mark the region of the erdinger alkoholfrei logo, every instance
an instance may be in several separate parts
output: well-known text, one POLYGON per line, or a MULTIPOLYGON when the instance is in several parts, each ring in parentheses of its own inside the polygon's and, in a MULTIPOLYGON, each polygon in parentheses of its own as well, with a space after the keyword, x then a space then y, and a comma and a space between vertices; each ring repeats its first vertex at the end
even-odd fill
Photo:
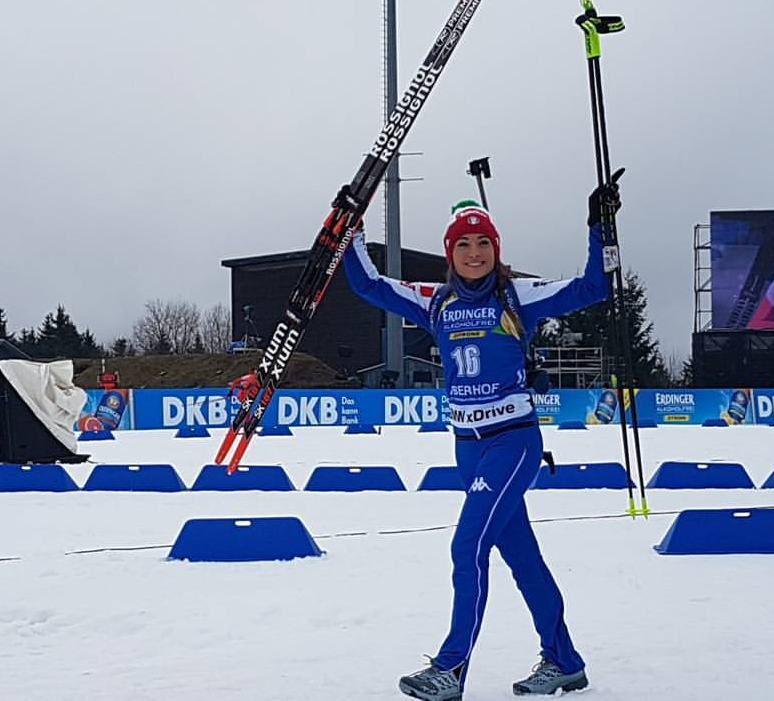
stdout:
POLYGON ((480 217, 479 217, 475 215, 470 215, 467 220, 469 225, 474 226, 478 225, 481 221, 480 217))
POLYGON ((120 401, 116 395, 109 395, 107 399, 107 403, 109 408, 115 411, 117 411, 120 406, 120 401))

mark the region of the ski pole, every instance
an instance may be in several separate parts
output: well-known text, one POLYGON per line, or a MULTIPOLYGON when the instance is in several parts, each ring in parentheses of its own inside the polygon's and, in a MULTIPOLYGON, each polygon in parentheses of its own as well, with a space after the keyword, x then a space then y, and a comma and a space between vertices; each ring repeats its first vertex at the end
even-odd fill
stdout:
MULTIPOLYGON (((604 250, 604 267, 609 279, 610 298, 609 302, 613 369, 611 376, 613 388, 617 391, 622 440, 629 494, 629 512, 631 516, 642 515, 647 518, 649 511, 645 489, 639 433, 639 425, 634 384, 631 344, 628 332, 628 315, 625 303, 615 209, 602 203, 602 226, 604 250), (640 508, 636 509, 631 477, 631 463, 626 418, 627 399, 631 410, 632 430, 640 493, 640 508), (619 352, 623 353, 623 373, 619 372, 619 352)), ((598 186, 613 185, 624 170, 611 174, 609 150, 600 63, 601 49, 600 35, 620 32, 626 27, 620 16, 599 16, 591 0, 580 0, 585 13, 575 20, 584 33, 586 42, 586 55, 588 66, 596 165, 598 186)))

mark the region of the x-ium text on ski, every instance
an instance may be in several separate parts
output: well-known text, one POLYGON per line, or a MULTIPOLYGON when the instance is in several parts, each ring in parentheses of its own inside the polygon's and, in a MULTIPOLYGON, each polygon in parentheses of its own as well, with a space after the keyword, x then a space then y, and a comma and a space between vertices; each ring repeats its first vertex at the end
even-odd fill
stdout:
POLYGON ((299 339, 300 335, 296 329, 291 329, 284 323, 279 323, 270 342, 267 346, 260 364, 261 370, 266 373, 269 372, 279 381, 287 363, 299 339))

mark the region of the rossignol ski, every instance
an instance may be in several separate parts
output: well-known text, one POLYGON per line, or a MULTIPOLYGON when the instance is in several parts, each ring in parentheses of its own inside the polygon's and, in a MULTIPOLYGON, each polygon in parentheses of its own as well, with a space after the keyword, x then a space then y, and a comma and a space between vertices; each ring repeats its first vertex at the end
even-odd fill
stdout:
POLYGON ((241 428, 243 432, 228 463, 229 474, 236 470, 277 389, 291 357, 324 296, 350 242, 391 161, 396 155, 482 0, 459 0, 424 61, 413 78, 408 88, 396 105, 350 185, 342 187, 333 202, 331 211, 314 241, 305 267, 290 297, 286 311, 276 327, 260 361, 255 385, 244 399, 216 456, 217 464, 224 461, 241 428))
MULTIPOLYGON (((604 263, 605 271, 608 275, 610 290, 609 302, 613 366, 610 383, 617 393, 624 457, 628 483, 629 505, 628 513, 633 517, 641 514, 647 518, 649 511, 645 490, 639 432, 639 426, 634 383, 631 343, 628 333, 627 310, 625 302, 615 210, 608 207, 602 206, 602 228, 604 263), (627 405, 630 411, 641 504, 636 509, 632 485, 632 471, 626 417, 627 405), (623 355, 623 369, 619 361, 623 355)), ((591 0, 580 0, 585 12, 575 21, 585 34, 589 79, 597 177, 599 186, 614 184, 623 171, 611 172, 600 64, 601 48, 600 34, 621 32, 625 24, 620 16, 599 16, 591 0)))

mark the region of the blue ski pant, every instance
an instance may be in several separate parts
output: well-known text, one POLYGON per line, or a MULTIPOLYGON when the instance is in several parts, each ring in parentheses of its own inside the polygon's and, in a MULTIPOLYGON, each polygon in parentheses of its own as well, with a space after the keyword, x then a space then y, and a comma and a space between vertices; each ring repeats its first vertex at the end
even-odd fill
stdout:
POLYGON ((509 568, 531 614, 540 639, 542 656, 556 663, 564 673, 574 673, 584 668, 584 662, 573 646, 564 619, 564 605, 560 591, 542 557, 528 517, 524 495, 537 474, 542 457, 543 445, 539 427, 535 424, 510 430, 477 440, 456 440, 456 459, 466 490, 466 496, 451 547, 454 595, 451 628, 434 662, 440 669, 450 670, 465 662, 464 674, 479 632, 487 599, 489 558, 492 547, 496 547, 509 568))

